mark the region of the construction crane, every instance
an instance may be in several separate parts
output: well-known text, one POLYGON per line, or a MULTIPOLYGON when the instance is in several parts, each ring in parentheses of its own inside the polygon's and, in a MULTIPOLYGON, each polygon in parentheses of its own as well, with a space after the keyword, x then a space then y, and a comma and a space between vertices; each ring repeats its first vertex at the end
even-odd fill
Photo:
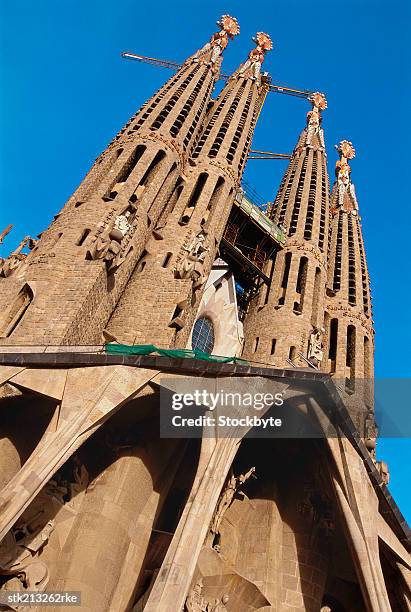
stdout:
MULTIPOLYGON (((154 58, 136 54, 131 52, 122 52, 121 56, 125 59, 149 64, 174 70, 178 70, 182 65, 173 61, 163 60, 158 58, 154 58)), ((268 73, 264 73, 268 80, 269 88, 271 92, 277 93, 308 99, 314 92, 307 90, 302 90, 278 84, 272 83, 268 73)), ((228 80, 230 75, 220 73, 220 80, 228 80)))
POLYGON ((287 160, 291 159, 291 155, 290 154, 278 153, 267 151, 253 150, 251 149, 249 153, 248 159, 274 159, 287 160))

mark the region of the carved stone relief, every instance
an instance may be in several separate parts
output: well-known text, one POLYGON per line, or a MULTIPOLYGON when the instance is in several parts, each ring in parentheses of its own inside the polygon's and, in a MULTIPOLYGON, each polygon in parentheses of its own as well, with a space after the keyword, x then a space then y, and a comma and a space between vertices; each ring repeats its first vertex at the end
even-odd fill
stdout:
POLYGON ((232 473, 219 499, 215 513, 210 528, 211 532, 215 534, 219 534, 219 529, 224 515, 231 504, 236 493, 245 483, 251 476, 255 477, 255 467, 251 467, 248 472, 237 477, 235 477, 232 473))
POLYGON ((88 246, 87 257, 93 260, 102 259, 106 264, 108 269, 111 270, 118 268, 125 260, 130 249, 130 241, 135 231, 138 219, 137 214, 137 208, 134 203, 130 203, 116 215, 114 208, 109 212, 106 217, 98 226, 94 234, 87 241, 88 246))
POLYGON ((187 597, 183 612, 227 612, 226 604, 228 603, 230 597, 226 594, 223 594, 221 598, 214 598, 213 601, 207 601, 207 598, 203 596, 202 592, 203 590, 203 584, 201 578, 194 586, 187 597))
POLYGON ((312 332, 310 335, 308 351, 307 355, 308 359, 314 366, 319 367, 323 359, 324 354, 323 351, 323 343, 322 339, 326 329, 322 328, 314 327, 312 332))
POLYGON ((20 243, 16 249, 5 259, 0 258, 0 277, 8 277, 16 271, 22 264, 26 260, 27 254, 20 252, 27 246, 30 250, 33 249, 37 241, 33 239, 29 236, 26 236, 20 243))
POLYGON ((62 545, 67 535, 67 524, 58 524, 57 514, 64 505, 68 511, 66 519, 71 515, 73 520, 78 510, 88 483, 88 471, 75 455, 72 459, 72 471, 70 481, 64 479, 59 472, 45 486, 33 502, 24 512, 0 544, 0 576, 7 577, 0 590, 37 591, 43 591, 49 580, 49 569, 46 558, 43 552, 54 531, 58 533, 60 545, 62 545))

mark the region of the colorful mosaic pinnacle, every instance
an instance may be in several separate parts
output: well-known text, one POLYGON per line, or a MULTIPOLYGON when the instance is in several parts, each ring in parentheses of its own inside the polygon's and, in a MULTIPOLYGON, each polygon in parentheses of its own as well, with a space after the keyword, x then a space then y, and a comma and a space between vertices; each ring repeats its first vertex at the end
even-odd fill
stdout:
POLYGON ((225 14, 217 21, 217 25, 224 31, 226 32, 231 39, 240 33, 240 27, 236 18, 229 15, 225 14))

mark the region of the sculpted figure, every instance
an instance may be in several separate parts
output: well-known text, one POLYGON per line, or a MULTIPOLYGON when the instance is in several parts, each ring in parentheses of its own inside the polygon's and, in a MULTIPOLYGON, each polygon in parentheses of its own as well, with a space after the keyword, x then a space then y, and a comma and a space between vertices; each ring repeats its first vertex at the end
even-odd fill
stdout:
POLYGON ((310 336, 308 354, 308 359, 314 366, 318 367, 321 363, 323 359, 323 348, 322 337, 325 332, 324 328, 319 328, 315 327, 312 332, 310 336))
POLYGON ((54 518, 62 506, 66 504, 67 516, 64 522, 66 528, 70 513, 73 519, 83 498, 77 493, 84 492, 88 482, 88 473, 84 465, 74 455, 73 482, 63 480, 57 472, 54 478, 48 481, 36 498, 27 508, 0 544, 0 576, 9 576, 7 582, 0 588, 4 590, 26 590, 43 591, 48 583, 49 577, 48 564, 53 563, 45 549, 55 529, 60 543, 64 544, 65 534, 60 532, 54 518))
POLYGON ((229 479, 226 487, 220 497, 212 523, 211 528, 212 533, 219 534, 219 528, 224 515, 231 504, 235 494, 251 476, 255 476, 255 467, 251 467, 247 473, 236 477, 232 474, 229 479))
POLYGON ((103 259, 106 263, 109 269, 120 266, 125 259, 131 247, 124 246, 123 240, 131 231, 136 218, 136 212, 129 203, 112 221, 113 211, 108 215, 107 219, 98 226, 94 239, 88 250, 88 255, 92 260, 103 259))
POLYGON ((114 225, 114 229, 121 233, 122 237, 126 236, 129 231, 131 228, 130 220, 131 214, 131 212, 127 210, 125 213, 118 215, 115 220, 114 225))
POLYGON ((175 277, 182 279, 191 279, 196 282, 202 275, 203 268, 206 254, 209 249, 205 244, 207 236, 206 232, 203 230, 193 238, 191 242, 187 246, 183 246, 183 256, 176 265, 175 270, 175 277))
POLYGON ((26 236, 21 242, 15 250, 5 259, 3 261, 0 268, 0 276, 7 277, 11 275, 21 264, 25 259, 27 255, 20 252, 28 245, 31 249, 34 242, 30 236, 26 236))

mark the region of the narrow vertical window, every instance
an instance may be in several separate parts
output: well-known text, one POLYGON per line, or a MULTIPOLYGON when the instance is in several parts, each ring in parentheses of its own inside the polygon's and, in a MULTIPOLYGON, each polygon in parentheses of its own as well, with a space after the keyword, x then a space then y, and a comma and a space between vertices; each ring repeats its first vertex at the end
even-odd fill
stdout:
POLYGON ((313 292, 312 315, 311 322, 313 326, 317 326, 318 316, 318 310, 320 302, 321 284, 321 270, 317 266, 315 273, 314 285, 313 292))
POLYGON ((201 173, 198 178, 188 200, 180 220, 180 224, 187 224, 190 219, 199 200, 201 196, 207 180, 209 175, 206 173, 201 173))
POLYGON ((328 358, 330 362, 330 372, 333 373, 336 371, 337 342, 338 338, 338 319, 334 318, 330 320, 329 339, 329 347, 328 358))
POLYGON ((300 295, 300 300, 294 304, 294 311, 299 314, 301 314, 303 310, 303 305, 305 293, 307 275, 308 263, 308 258, 304 256, 305 257, 301 257, 299 267, 296 286, 296 293, 300 295))
POLYGON ((280 305, 284 304, 285 300, 285 295, 288 283, 289 274, 291 265, 292 253, 288 252, 285 256, 284 263, 283 278, 282 276, 281 289, 282 289, 281 294, 279 298, 278 303, 280 305))
POLYGON ((353 392, 355 389, 355 375, 356 367, 355 369, 356 353, 356 328, 352 325, 348 325, 347 329, 346 346, 346 365, 348 376, 346 376, 346 390, 353 392))
POLYGON ((162 266, 163 268, 167 268, 170 262, 172 255, 171 251, 170 253, 169 251, 164 258, 163 261, 162 266))
POLYGON ((273 355, 275 354, 276 344, 276 339, 272 339, 271 344, 271 349, 270 354, 273 355))

